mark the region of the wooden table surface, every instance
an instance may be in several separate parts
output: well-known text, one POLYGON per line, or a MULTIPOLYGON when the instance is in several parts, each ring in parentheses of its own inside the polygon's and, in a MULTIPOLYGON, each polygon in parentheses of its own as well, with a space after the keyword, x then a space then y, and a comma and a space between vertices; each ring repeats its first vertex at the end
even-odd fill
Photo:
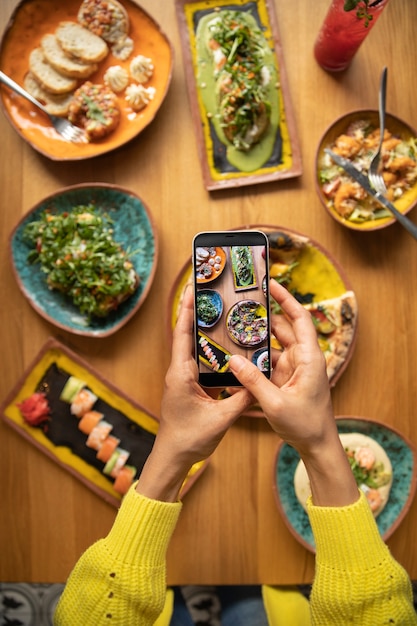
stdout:
MULTIPOLYGON (((416 128, 415 81, 417 2, 392 0, 347 72, 340 75, 329 75, 315 64, 311 49, 330 0, 275 2, 302 156, 303 174, 298 178, 232 190, 207 192, 203 186, 184 73, 174 2, 142 0, 141 5, 158 21, 175 48, 175 66, 169 92, 154 122, 136 139, 118 151, 87 161, 64 163, 50 161, 27 146, 1 113, 0 207, 0 317, 1 359, 0 402, 5 397, 50 335, 58 337, 125 392, 157 415, 171 350, 166 334, 167 304, 172 283, 190 255, 192 237, 197 231, 233 228, 245 224, 270 224, 292 228, 320 242, 343 267, 357 295, 360 311, 359 334, 353 358, 333 392, 335 414, 367 416, 392 425, 417 444, 417 322, 417 243, 398 224, 374 233, 356 233, 340 226, 323 209, 314 190, 314 154, 322 132, 335 118, 352 109, 376 108, 380 71, 385 64, 389 69, 387 109, 416 128), (147 301, 127 325, 109 338, 91 339, 56 330, 32 309, 18 288, 11 271, 6 240, 19 218, 44 196, 64 186, 91 181, 115 183, 137 192, 151 209, 159 232, 160 250, 157 273, 147 301)), ((312 581, 315 558, 291 536, 275 504, 273 489, 273 469, 278 440, 263 419, 241 418, 226 435, 205 472, 183 500, 185 506, 168 552, 168 583, 195 583, 298 583, 312 581)), ((0 521, 0 581, 63 582, 83 550, 110 529, 116 510, 0 421, 1 510, 0 521)), ((413 578, 417 578, 417 502, 388 542, 391 550, 413 578)), ((0 21, 3 30, 18 0, 1 0, 0 21)))

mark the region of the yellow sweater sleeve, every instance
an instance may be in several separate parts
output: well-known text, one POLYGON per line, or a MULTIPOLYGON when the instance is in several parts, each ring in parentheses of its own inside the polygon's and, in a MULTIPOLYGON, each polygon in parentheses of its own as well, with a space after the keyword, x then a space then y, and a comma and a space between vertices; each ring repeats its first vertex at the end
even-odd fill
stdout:
POLYGON ((132 486, 122 503, 114 523, 107 537, 93 544, 79 559, 69 577, 55 613, 54 622, 55 626, 73 626, 78 623, 87 626, 152 626, 164 606, 166 591, 166 570, 165 561, 167 548, 181 509, 181 503, 168 503, 152 500, 138 494, 132 486))
POLYGON ((414 610, 411 583, 407 574, 400 564, 394 560, 381 537, 365 496, 361 493, 357 502, 347 507, 336 508, 314 506, 310 497, 308 504, 308 512, 316 543, 316 572, 311 595, 311 612, 312 624, 318 626, 355 624, 362 626, 378 626, 384 624, 394 624, 398 626, 411 626, 417 624, 417 618, 414 610))

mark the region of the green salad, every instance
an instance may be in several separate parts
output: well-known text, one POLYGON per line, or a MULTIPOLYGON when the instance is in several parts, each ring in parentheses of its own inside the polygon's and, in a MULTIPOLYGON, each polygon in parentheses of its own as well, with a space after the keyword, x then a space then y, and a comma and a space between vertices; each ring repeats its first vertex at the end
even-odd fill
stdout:
POLYGON ((57 290, 69 296, 80 312, 88 316, 105 317, 136 291, 139 284, 139 278, 126 250, 113 239, 112 221, 109 216, 100 212, 92 205, 80 205, 67 212, 56 214, 46 209, 38 219, 29 223, 24 230, 24 237, 32 248, 28 255, 29 263, 39 263, 42 271, 46 274, 46 280, 50 289, 57 290))
POLYGON ((219 315, 219 312, 212 299, 210 295, 203 293, 197 293, 197 313, 198 319, 202 322, 207 325, 213 324, 217 319, 219 315))

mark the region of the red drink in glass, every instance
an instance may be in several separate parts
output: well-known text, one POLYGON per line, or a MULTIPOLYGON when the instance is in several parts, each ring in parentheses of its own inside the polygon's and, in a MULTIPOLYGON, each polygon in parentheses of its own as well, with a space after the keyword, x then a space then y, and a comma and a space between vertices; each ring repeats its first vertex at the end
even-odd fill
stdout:
POLYGON ((322 68, 329 71, 342 71, 348 66, 361 44, 375 24, 389 0, 370 0, 366 13, 373 17, 369 21, 364 17, 358 17, 357 12, 363 3, 351 11, 344 11, 344 0, 332 0, 331 4, 315 43, 314 54, 317 61, 322 68))

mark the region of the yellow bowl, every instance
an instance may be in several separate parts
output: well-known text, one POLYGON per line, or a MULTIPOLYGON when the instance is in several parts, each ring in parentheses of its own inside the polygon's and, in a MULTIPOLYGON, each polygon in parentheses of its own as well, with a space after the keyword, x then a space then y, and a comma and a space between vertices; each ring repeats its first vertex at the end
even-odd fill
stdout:
MULTIPOLYGON (((357 110, 344 115, 337 119, 324 133, 319 143, 315 158, 316 180, 316 189, 319 197, 324 207, 333 218, 347 228, 360 231, 371 231, 380 229, 395 223, 395 218, 389 217, 357 223, 349 220, 341 216, 330 203, 323 191, 319 175, 325 155, 324 150, 332 147, 337 137, 344 133, 352 123, 367 119, 375 128, 379 128, 379 115, 377 110, 357 110)), ((386 128, 394 135, 406 140, 412 137, 417 137, 416 131, 406 123, 393 115, 386 113, 386 128)), ((404 214, 408 213, 417 203, 417 183, 412 188, 406 191, 394 204, 399 211, 404 214)))

